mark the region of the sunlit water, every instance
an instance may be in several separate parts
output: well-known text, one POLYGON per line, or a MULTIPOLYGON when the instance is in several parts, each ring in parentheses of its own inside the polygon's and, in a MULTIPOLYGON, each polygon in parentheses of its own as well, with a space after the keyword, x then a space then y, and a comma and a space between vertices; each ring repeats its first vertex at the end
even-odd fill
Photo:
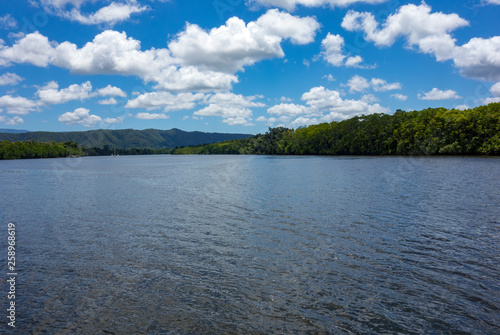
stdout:
MULTIPOLYGON (((499 334, 500 326, 500 158, 424 158, 211 156, 123 156, 33 160, 0 161, 0 207, 2 259, 6 265, 7 222, 16 223, 18 272, 16 333, 23 334, 268 334, 272 333, 349 334, 389 333, 396 334, 499 334)), ((1 311, 7 308, 7 299, 2 298, 1 311)), ((0 333, 10 332, 5 323, 0 333)), ((6 269, 1 275, 5 284, 6 269)))

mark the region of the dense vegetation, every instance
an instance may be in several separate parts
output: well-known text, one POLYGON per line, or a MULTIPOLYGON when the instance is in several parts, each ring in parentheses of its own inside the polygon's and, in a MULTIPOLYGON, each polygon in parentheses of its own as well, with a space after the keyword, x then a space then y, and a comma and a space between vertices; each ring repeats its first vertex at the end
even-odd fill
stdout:
POLYGON ((166 154, 170 154, 172 151, 172 149, 157 149, 141 148, 119 149, 112 149, 106 144, 103 148, 99 148, 95 147, 91 148, 83 148, 84 154, 88 156, 99 156, 122 155, 145 155, 166 154))
POLYGON ((51 142, 41 142, 33 141, 19 142, 2 141, 0 144, 0 159, 11 159, 34 158, 50 158, 74 156, 80 156, 84 154, 81 148, 74 142, 65 142, 61 143, 51 142))
POLYGON ((488 105, 462 111, 462 110, 439 108, 431 108, 420 111, 405 112, 400 110, 391 115, 378 114, 356 117, 338 122, 324 123, 296 129, 278 128, 271 129, 265 134, 244 139, 176 149, 171 153, 178 154, 275 154, 304 155, 308 154, 321 155, 500 155, 500 103, 493 103, 488 105))
POLYGON ((229 134, 197 132, 187 132, 177 129, 164 130, 152 129, 140 130, 125 129, 121 130, 97 130, 74 132, 36 132, 14 133, 0 133, 0 141, 7 140, 13 142, 20 141, 24 142, 30 140, 41 142, 63 142, 68 141, 75 142, 82 146, 89 148, 103 148, 107 145, 111 148, 132 149, 132 148, 155 149, 161 149, 203 144, 236 139, 249 138, 250 134, 229 134))

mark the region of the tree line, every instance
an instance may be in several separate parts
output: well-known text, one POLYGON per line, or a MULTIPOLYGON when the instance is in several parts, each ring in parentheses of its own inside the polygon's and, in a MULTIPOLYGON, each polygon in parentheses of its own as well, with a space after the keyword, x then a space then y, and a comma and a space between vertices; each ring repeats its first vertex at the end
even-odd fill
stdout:
POLYGON ((277 155, 500 155, 500 102, 465 110, 435 108, 406 112, 398 109, 394 114, 377 114, 358 116, 345 120, 302 127, 294 130, 282 127, 270 128, 268 132, 250 138, 182 148, 173 149, 172 154, 254 154, 277 155))
POLYGON ((58 143, 54 141, 50 142, 39 142, 31 140, 24 142, 19 141, 11 142, 7 140, 0 142, 0 159, 19 159, 42 158, 51 158, 75 156, 81 156, 85 154, 82 149, 77 143, 68 141, 58 143))
POLYGON ((265 133, 246 138, 195 146, 159 149, 143 148, 112 148, 108 146, 87 148, 71 141, 59 142, 40 142, 31 140, 11 142, 7 140, 0 142, 0 159, 33 158, 49 158, 75 156, 140 155, 163 154, 248 154, 271 155, 500 155, 500 102, 465 110, 434 108, 408 112, 398 110, 393 114, 375 114, 358 116, 342 121, 337 121, 293 129, 283 127, 271 128, 265 133))

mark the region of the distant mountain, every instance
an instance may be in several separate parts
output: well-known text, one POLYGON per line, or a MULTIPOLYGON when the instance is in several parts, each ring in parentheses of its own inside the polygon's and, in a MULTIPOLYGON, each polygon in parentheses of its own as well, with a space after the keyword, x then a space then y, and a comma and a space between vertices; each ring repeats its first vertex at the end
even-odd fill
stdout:
POLYGON ((107 145, 111 148, 127 149, 134 148, 147 148, 154 149, 171 148, 211 143, 235 139, 240 139, 247 138, 254 135, 248 134, 220 133, 208 133, 196 131, 192 132, 187 132, 175 128, 168 130, 149 129, 143 130, 124 129, 122 130, 96 130, 72 132, 40 132, 10 133, 6 132, 0 133, 0 141, 8 140, 11 141, 22 141, 33 140, 41 142, 48 142, 52 141, 61 142, 69 141, 76 142, 80 145, 88 148, 95 147, 101 148, 107 145))
POLYGON ((27 130, 11 129, 1 128, 0 129, 0 133, 25 133, 29 131, 27 130))

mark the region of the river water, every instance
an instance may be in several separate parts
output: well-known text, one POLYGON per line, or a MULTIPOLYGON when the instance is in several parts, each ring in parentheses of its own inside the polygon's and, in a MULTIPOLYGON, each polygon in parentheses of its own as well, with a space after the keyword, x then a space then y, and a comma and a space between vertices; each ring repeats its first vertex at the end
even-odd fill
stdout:
MULTIPOLYGON (((455 157, 282 157, 260 156, 175 156, 163 155, 0 161, 0 209, 3 282, 7 277, 7 223, 16 224, 16 333, 23 334, 431 334, 500 334, 500 159, 455 157)), ((1 310, 7 310, 7 285, 3 285, 1 310)), ((7 312, 2 312, 2 333, 13 333, 6 323, 7 312)))

